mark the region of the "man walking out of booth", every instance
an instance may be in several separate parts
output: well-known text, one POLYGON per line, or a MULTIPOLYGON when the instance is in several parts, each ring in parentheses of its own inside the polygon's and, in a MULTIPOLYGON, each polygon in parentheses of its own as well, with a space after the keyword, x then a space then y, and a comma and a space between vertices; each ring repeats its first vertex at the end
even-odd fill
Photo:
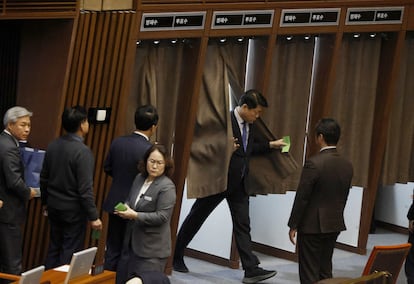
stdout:
POLYGON ((277 149, 285 145, 282 139, 259 143, 253 139, 254 125, 254 121, 259 118, 264 107, 267 107, 267 102, 264 96, 259 92, 255 90, 249 90, 242 95, 239 101, 239 105, 231 112, 231 116, 233 135, 239 145, 232 154, 228 170, 228 176, 227 189, 221 193, 197 199, 192 207, 190 212, 184 221, 177 236, 173 265, 174 270, 181 272, 189 272, 183 258, 185 249, 207 218, 223 199, 226 199, 230 209, 233 223, 233 231, 235 238, 237 247, 245 274, 243 279, 243 283, 255 283, 272 277, 276 275, 276 271, 265 270, 259 267, 259 261, 256 255, 252 253, 250 230, 249 207, 249 195, 245 185, 245 179, 249 171, 249 157, 253 154, 269 152, 272 149, 277 149))

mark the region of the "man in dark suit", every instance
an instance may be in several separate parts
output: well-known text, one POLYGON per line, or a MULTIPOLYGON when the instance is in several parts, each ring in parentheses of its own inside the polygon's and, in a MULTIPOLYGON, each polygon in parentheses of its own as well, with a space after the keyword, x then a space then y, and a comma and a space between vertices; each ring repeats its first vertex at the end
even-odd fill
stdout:
POLYGON ((116 138, 112 143, 106 159, 104 163, 104 170, 108 175, 112 177, 112 184, 106 199, 103 204, 103 209, 109 213, 109 218, 104 266, 106 270, 116 271, 118 262, 121 255, 127 220, 125 220, 114 214, 114 208, 118 202, 124 202, 127 198, 132 185, 133 181, 138 173, 138 162, 143 159, 145 153, 152 145, 149 139, 155 133, 159 118, 156 108, 150 105, 145 105, 137 108, 135 112, 135 123, 136 129, 132 134, 116 138))
POLYGON ((102 224, 95 203, 93 189, 94 157, 91 150, 83 142, 85 137, 89 130, 89 125, 85 108, 78 106, 65 109, 62 115, 62 126, 67 133, 51 142, 47 147, 40 176, 40 185, 42 204, 50 225, 50 241, 45 266, 47 270, 70 262, 74 252, 84 249, 85 234, 88 221, 93 230, 102 230, 102 224))
POLYGON ((408 227, 409 235, 408 242, 412 244, 412 245, 406 259, 405 264, 405 272, 407 279, 407 283, 410 284, 414 284, 414 199, 411 205, 407 214, 407 217, 409 222, 408 227))
POLYGON ((224 192, 197 199, 193 205, 190 212, 184 221, 177 236, 173 265, 175 271, 188 272, 188 269, 185 264, 183 258, 185 249, 206 219, 222 200, 226 199, 230 209, 233 223, 233 231, 235 238, 237 247, 245 274, 243 279, 243 283, 255 283, 273 277, 277 271, 270 271, 262 269, 257 265, 260 263, 257 257, 252 253, 251 244, 249 210, 249 196, 247 188, 245 188, 245 179, 249 171, 249 157, 253 154, 264 153, 273 149, 277 149, 286 144, 281 139, 272 141, 255 141, 253 133, 254 131, 254 126, 253 122, 259 117, 264 107, 267 107, 267 102, 261 93, 256 90, 249 90, 242 95, 239 101, 239 105, 231 113, 232 129, 236 144, 236 148, 232 155, 228 169, 228 177, 227 188, 224 192))
POLYGON ((297 246, 299 261, 299 276, 302 284, 311 284, 323 279, 332 278, 332 255, 337 238, 340 232, 346 229, 343 214, 351 184, 353 173, 353 168, 350 162, 338 154, 336 146, 340 136, 340 127, 334 119, 324 118, 318 122, 315 131, 316 142, 320 149, 320 153, 307 160, 304 165, 288 224, 290 228, 289 237, 292 243, 296 245, 295 238, 297 232, 297 246))
POLYGON ((26 217, 26 205, 27 201, 35 196, 36 191, 25 184, 24 179, 24 168, 20 154, 18 141, 23 140, 27 140, 31 127, 31 118, 33 113, 22 107, 17 106, 11 108, 5 113, 3 122, 5 129, 0 135, 0 200, 2 200, 0 208, 0 272, 20 275, 22 268, 22 234, 21 229, 26 217))

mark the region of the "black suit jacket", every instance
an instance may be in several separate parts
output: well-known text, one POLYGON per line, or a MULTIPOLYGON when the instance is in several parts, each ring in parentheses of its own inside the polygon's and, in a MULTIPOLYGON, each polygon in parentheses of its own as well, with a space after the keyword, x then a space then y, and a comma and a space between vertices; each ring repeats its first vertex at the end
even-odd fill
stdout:
POLYGON ((3 131, 0 135, 0 199, 3 200, 3 206, 0 210, 0 222, 4 223, 21 225, 24 222, 26 214, 26 203, 30 197, 30 190, 24 181, 24 168, 17 143, 17 140, 7 133, 3 131))
POLYGON ((270 151, 269 141, 259 141, 255 140, 255 134, 254 136, 255 127, 254 123, 249 125, 249 129, 248 144, 245 152, 243 147, 242 138, 238 122, 235 116, 234 111, 231 111, 231 117, 233 136, 239 141, 240 147, 234 151, 231 157, 229 165, 228 174, 227 190, 231 191, 239 188, 242 178, 248 175, 249 171, 249 160, 251 155, 265 152, 270 151))
POLYGON ((94 158, 90 149, 83 143, 82 138, 74 134, 69 134, 61 137, 51 142, 47 148, 40 177, 40 185, 42 204, 54 209, 66 212, 64 217, 67 222, 74 222, 86 216, 90 221, 98 219, 98 212, 95 203, 93 191, 94 158))
POLYGON ((104 163, 104 170, 108 175, 112 176, 112 184, 106 199, 103 204, 103 209, 108 212, 113 212, 115 205, 119 202, 124 202, 127 198, 134 180, 138 173, 138 162, 143 159, 145 152, 151 147, 151 143, 147 139, 141 135, 134 133, 129 135, 116 138, 112 143, 106 159, 104 163))
POLYGON ((414 220, 414 199, 411 205, 407 214, 408 221, 409 220, 414 220))
POLYGON ((353 173, 353 168, 350 162, 339 155, 336 149, 327 149, 312 157, 306 161, 302 171, 300 182, 296 194, 288 225, 292 229, 296 229, 300 233, 314 234, 319 233, 330 233, 342 231, 346 229, 344 221, 343 214, 351 184, 353 173))

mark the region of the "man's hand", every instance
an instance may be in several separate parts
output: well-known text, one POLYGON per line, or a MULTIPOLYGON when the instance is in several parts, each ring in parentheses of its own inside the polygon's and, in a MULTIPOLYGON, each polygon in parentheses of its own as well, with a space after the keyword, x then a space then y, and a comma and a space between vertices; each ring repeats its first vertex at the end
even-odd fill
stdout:
POLYGON ((90 222, 91 224, 92 229, 97 230, 102 230, 102 223, 100 219, 99 218, 95 220, 90 222))
POLYGON ((297 230, 295 229, 290 229, 289 232, 289 238, 292 244, 295 245, 296 245, 296 234, 297 230))
POLYGON ((283 139, 277 139, 279 140, 269 141, 269 147, 273 149, 278 149, 282 148, 282 147, 287 145, 284 141, 283 143, 283 139))
POLYGON ((0 200, 0 208, 4 207, 3 206, 3 202, 4 201, 0 200))
POLYGON ((235 137, 233 137, 233 151, 236 151, 239 147, 240 149, 240 145, 237 138, 235 137))

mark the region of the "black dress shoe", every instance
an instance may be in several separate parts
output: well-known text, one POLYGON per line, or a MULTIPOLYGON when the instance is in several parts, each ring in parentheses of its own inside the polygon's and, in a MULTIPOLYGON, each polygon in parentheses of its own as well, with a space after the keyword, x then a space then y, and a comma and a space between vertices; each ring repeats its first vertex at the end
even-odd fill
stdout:
POLYGON ((259 267, 257 267, 255 268, 250 270, 246 270, 245 273, 245 275, 242 282, 245 283, 256 283, 270 278, 276 275, 277 273, 278 272, 274 271, 265 270, 259 267))
POLYGON ((174 271, 185 273, 188 273, 189 271, 189 270, 185 264, 183 258, 174 258, 173 263, 173 267, 174 271))

